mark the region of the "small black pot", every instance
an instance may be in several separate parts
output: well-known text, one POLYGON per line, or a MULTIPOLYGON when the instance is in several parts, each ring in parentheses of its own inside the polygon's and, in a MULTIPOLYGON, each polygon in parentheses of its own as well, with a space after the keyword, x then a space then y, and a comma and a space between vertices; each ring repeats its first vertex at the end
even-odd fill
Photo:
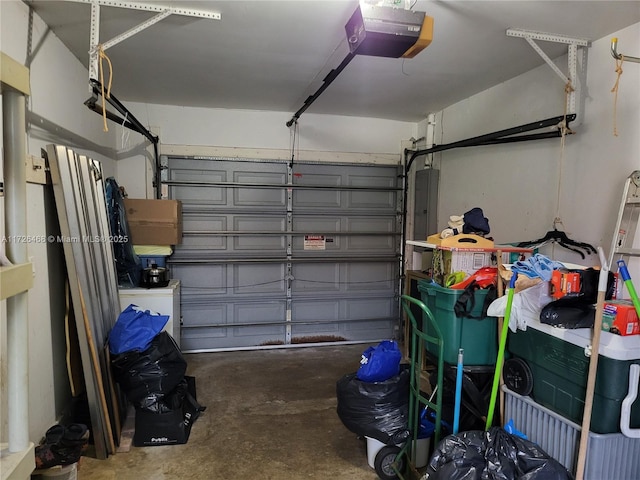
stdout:
POLYGON ((142 275, 141 286, 148 288, 155 288, 166 287, 169 283, 170 279, 169 276, 169 272, 165 267, 159 267, 154 263, 148 268, 143 269, 142 275))

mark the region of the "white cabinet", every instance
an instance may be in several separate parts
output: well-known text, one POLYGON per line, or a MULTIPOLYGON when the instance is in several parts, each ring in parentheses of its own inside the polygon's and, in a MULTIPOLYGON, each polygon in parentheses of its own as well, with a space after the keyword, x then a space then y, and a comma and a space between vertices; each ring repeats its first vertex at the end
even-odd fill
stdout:
POLYGON ((180 348, 180 322, 181 318, 180 309, 180 280, 171 279, 167 287, 157 288, 120 288, 119 293, 121 310, 123 310, 131 304, 133 304, 145 309, 153 311, 163 315, 169 315, 170 317, 163 330, 168 332, 175 340, 180 348))

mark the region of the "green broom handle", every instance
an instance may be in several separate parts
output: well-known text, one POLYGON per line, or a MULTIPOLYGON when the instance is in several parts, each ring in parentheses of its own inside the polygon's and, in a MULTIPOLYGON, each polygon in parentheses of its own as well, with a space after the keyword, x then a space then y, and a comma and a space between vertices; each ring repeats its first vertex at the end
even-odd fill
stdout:
POLYGON ((640 302, 639 298, 632 281, 624 260, 618 260, 617 263, 619 268, 619 272, 622 278, 631 298, 632 302, 639 317, 640 317, 640 302))
POLYGON ((511 312, 513 300, 515 283, 518 274, 514 272, 512 276, 507 294, 507 302, 503 326, 500 338, 500 342, 496 364, 490 401, 485 430, 488 430, 492 426, 498 391, 504 356, 511 312))

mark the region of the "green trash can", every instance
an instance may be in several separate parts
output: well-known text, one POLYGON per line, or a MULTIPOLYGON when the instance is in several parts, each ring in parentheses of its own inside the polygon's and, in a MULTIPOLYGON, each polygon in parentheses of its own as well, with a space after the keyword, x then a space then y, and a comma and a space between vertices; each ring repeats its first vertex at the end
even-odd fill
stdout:
MULTIPOLYGON (((464 367, 479 366, 490 366, 495 365, 498 351, 497 324, 497 317, 468 318, 458 317, 455 312, 454 306, 464 291, 447 288, 422 279, 418 284, 418 289, 421 294, 421 298, 433 315, 442 335, 444 346, 444 362, 451 364, 457 364, 458 350, 464 348, 464 367)), ((477 289, 474 294, 475 305, 470 313, 475 317, 481 317, 488 289, 477 289)), ((427 342, 426 351, 437 356, 437 350, 435 345, 427 342)), ((435 334, 429 322, 423 320, 425 332, 431 335, 435 334)))

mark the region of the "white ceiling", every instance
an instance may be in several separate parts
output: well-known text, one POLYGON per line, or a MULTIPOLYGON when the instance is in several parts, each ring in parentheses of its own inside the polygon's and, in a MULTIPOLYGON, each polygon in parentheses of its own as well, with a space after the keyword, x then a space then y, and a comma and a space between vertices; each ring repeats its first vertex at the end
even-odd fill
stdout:
MULTIPOLYGON (((173 15, 106 51, 113 65, 113 92, 120 101, 220 108, 281 111, 294 113, 322 84, 322 79, 346 57, 348 50, 344 26, 358 5, 358 0, 321 0, 255 1, 234 0, 230 1, 157 1, 152 3, 215 11, 221 14, 221 21, 173 15)), ((640 1, 493 1, 417 0, 412 8, 434 17, 434 38, 432 44, 413 59, 399 59, 357 56, 306 112, 371 117, 405 121, 419 121, 427 115, 540 65, 544 62, 524 39, 505 36, 509 27, 581 38, 594 41, 640 21, 640 1)), ((84 65, 88 65, 90 6, 86 4, 46 0, 25 0, 84 65)), ((106 41, 151 17, 153 13, 103 6, 101 10, 100 39, 106 41)), ((566 46, 548 42, 537 42, 552 59, 566 53, 566 46)), ((621 52, 636 56, 639 44, 618 46, 621 52)), ((560 81, 552 72, 550 78, 560 81)))

